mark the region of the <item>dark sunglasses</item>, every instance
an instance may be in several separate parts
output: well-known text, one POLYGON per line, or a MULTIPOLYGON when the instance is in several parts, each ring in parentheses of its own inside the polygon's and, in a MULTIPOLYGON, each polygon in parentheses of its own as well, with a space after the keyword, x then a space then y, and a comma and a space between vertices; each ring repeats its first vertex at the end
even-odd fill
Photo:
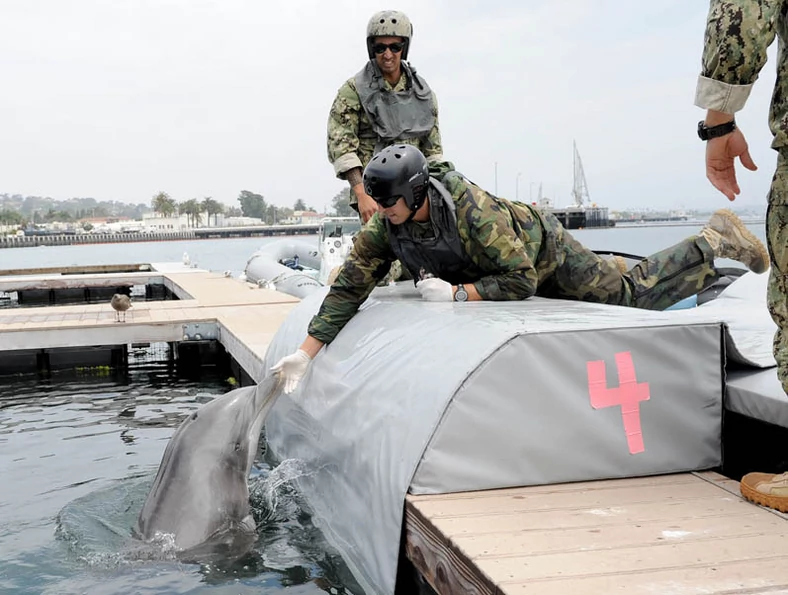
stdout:
POLYGON ((393 207, 399 200, 402 196, 392 196, 384 199, 374 199, 381 207, 385 209, 393 207))
POLYGON ((405 42, 395 42, 390 44, 377 43, 373 45, 373 50, 375 54, 382 54, 388 49, 390 49, 392 53, 396 54, 401 52, 405 46, 405 42))

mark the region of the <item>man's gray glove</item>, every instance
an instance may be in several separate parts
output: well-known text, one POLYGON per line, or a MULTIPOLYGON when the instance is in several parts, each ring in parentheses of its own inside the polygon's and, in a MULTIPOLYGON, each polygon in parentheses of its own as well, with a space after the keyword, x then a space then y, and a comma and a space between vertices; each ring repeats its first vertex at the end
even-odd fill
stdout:
POLYGON ((305 351, 298 349, 295 353, 281 358, 270 370, 273 372, 277 372, 281 373, 284 381, 284 391, 287 395, 293 392, 304 375, 311 361, 310 357, 305 351))

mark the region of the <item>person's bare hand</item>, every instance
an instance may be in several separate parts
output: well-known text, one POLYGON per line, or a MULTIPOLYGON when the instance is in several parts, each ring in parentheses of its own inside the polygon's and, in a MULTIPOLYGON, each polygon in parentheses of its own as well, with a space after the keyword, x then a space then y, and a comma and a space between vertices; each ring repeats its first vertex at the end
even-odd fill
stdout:
POLYGON ((374 213, 378 211, 378 203, 370 196, 361 190, 357 195, 359 212, 364 223, 367 223, 374 213))
POLYGON ((739 128, 729 134, 707 141, 706 154, 706 175, 710 182, 732 202, 741 191, 737 181, 735 167, 735 159, 738 157, 744 167, 752 171, 758 170, 749 153, 747 141, 739 128))

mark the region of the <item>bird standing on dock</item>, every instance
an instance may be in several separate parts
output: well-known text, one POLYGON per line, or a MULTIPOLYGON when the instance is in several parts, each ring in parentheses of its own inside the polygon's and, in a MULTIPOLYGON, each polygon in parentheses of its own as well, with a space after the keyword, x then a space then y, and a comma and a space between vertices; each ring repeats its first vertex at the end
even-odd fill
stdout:
POLYGON ((111 306, 116 312, 115 316, 116 322, 125 322, 126 311, 132 307, 130 296, 116 292, 111 299, 111 306), (122 319, 120 318, 122 313, 122 319))

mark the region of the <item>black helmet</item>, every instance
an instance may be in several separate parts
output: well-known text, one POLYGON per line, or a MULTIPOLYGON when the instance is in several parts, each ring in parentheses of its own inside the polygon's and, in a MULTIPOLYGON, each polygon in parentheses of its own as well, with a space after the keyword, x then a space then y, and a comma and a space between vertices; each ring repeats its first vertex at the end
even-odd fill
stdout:
POLYGON ((373 157, 365 169, 363 176, 364 190, 370 196, 379 204, 385 208, 392 206, 400 196, 404 198, 407 205, 414 214, 423 204, 427 194, 427 186, 429 178, 429 170, 427 160, 418 148, 412 145, 404 144, 397 144, 386 147, 373 157))

